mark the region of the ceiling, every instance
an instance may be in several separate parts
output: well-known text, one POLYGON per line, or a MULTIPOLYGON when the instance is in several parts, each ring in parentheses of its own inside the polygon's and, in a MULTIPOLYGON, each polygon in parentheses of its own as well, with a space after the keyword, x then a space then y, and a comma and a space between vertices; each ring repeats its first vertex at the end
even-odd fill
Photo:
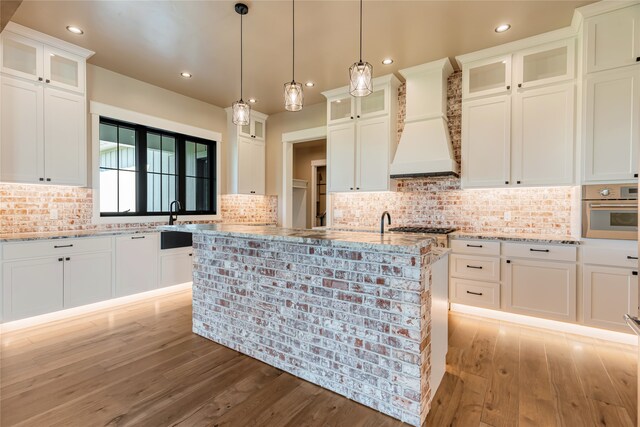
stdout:
MULTIPOLYGON (((24 0, 13 17, 12 21, 95 51, 90 63, 222 107, 227 107, 240 96, 240 20, 234 9, 235 1, 34 1, 24 0), (79 37, 66 31, 66 25, 77 25, 85 31, 79 37), (194 74, 190 80, 180 77, 182 70, 194 74)), ((366 0, 364 4, 364 34, 363 59, 373 64, 375 77, 444 57, 452 57, 570 25, 574 9, 593 1, 384 1, 366 0), (512 24, 512 29, 501 35, 493 31, 496 26, 504 22, 512 24), (390 67, 380 64, 387 56, 395 61, 390 67)), ((324 101, 320 92, 348 84, 348 67, 358 59, 358 1, 298 0, 296 4, 296 81, 315 81, 315 88, 305 88, 305 105, 324 101)), ((249 12, 244 18, 244 99, 257 98, 254 109, 269 114, 284 111, 282 89, 284 83, 291 80, 291 1, 257 0, 248 2, 249 12)))

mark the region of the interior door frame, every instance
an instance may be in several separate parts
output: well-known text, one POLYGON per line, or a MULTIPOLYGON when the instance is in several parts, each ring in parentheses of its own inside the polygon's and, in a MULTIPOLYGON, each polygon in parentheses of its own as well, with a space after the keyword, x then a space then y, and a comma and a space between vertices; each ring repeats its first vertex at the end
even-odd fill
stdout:
MULTIPOLYGON (((311 163, 311 209, 312 227, 316 227, 316 221, 318 213, 316 209, 316 199, 319 198, 319 194, 317 194, 317 171, 318 167, 326 167, 327 163, 326 159, 322 160, 312 160, 311 163)), ((328 199, 328 193, 326 193, 327 201, 328 199)), ((328 215, 328 208, 327 213, 328 215)))
MULTIPOLYGON (((282 163, 283 167, 282 174, 282 202, 280 206, 280 213, 279 217, 282 218, 281 226, 287 228, 292 228, 293 222, 293 144, 318 140, 327 138, 327 126, 311 128, 298 131, 283 133, 282 138, 282 163)), ((326 223, 328 227, 331 223, 331 204, 331 197, 327 196, 327 212, 326 223)))

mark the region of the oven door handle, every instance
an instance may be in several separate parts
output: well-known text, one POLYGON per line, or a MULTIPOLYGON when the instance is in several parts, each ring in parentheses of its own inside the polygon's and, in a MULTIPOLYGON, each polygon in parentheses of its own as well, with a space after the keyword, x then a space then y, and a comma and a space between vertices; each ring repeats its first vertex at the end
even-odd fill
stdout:
POLYGON ((638 205, 634 203, 635 204, 597 204, 593 203, 589 205, 592 208, 617 208, 634 209, 638 209, 638 205))

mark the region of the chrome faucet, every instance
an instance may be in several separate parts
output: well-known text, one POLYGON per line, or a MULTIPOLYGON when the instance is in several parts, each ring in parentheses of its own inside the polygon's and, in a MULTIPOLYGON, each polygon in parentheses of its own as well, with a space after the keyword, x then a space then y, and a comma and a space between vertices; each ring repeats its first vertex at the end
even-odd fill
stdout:
POLYGON ((175 200, 171 202, 169 212, 170 213, 169 220, 169 225, 173 225, 175 220, 176 222, 178 218, 178 211, 181 210, 181 205, 179 201, 175 200), (174 206, 176 207, 175 212, 174 210, 174 206))
POLYGON ((391 225, 391 217, 389 212, 388 211, 384 211, 381 217, 380 228, 380 234, 384 234, 384 223, 385 215, 388 219, 388 225, 391 225))

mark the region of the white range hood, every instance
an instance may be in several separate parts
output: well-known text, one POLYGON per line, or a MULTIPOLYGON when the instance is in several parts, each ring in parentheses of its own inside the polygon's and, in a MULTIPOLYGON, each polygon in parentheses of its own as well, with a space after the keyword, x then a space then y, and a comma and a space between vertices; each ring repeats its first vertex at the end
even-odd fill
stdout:
POLYGON ((446 114, 447 102, 447 78, 454 71, 448 57, 440 60, 398 71, 406 80, 406 110, 405 125, 390 171, 391 178, 407 178, 431 176, 459 176, 459 169, 454 157, 446 114))

